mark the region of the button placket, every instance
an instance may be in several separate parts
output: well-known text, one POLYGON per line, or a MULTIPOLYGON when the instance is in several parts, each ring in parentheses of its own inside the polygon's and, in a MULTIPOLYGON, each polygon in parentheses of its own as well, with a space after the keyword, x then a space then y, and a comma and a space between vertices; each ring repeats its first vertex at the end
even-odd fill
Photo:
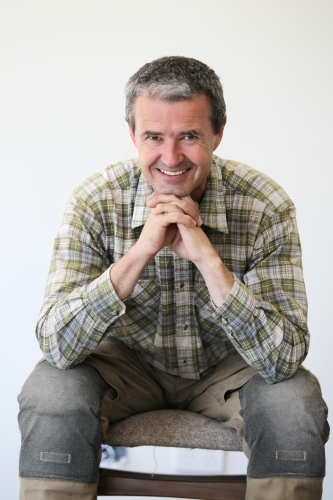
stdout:
POLYGON ((175 327, 176 331, 176 340, 179 363, 179 367, 180 375, 188 376, 188 374, 196 373, 198 368, 192 354, 196 347, 196 337, 192 329, 196 327, 193 323, 191 315, 191 303, 192 283, 186 278, 191 275, 191 268, 192 264, 176 256, 174 258, 174 275, 176 284, 175 289, 176 321, 175 327))

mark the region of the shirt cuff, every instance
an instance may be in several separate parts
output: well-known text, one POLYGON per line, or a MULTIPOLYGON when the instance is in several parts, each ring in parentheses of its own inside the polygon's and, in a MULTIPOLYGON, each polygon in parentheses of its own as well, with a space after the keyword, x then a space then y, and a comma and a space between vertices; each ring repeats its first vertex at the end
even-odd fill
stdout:
POLYGON ((240 343, 243 340, 247 338, 249 331, 254 331, 249 326, 253 323, 256 309, 256 301, 253 295, 243 283, 235 276, 234 283, 232 288, 226 299, 220 307, 213 304, 215 311, 213 314, 214 317, 219 323, 232 342, 240 343))
POLYGON ((119 298, 112 284, 110 276, 110 267, 103 274, 87 286, 86 293, 86 297, 92 314, 97 322, 96 327, 98 329, 105 330, 105 326, 109 326, 111 324, 118 318, 126 312, 126 306, 119 298))

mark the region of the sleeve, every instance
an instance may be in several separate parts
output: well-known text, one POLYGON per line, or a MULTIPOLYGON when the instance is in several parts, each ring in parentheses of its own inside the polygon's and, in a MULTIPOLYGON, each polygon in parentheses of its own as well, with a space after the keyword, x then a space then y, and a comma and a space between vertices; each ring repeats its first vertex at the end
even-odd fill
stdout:
POLYGON ((309 333, 307 325, 307 301, 302 269, 301 250, 295 216, 295 209, 292 207, 282 212, 266 218, 257 237, 251 261, 248 270, 242 279, 235 277, 234 285, 229 295, 220 308, 215 308, 215 317, 235 348, 250 365, 263 376, 268 383, 275 383, 291 377, 306 357, 309 345, 309 333))
POLYGON ((69 202, 58 234, 55 240, 51 263, 43 302, 36 328, 36 335, 45 358, 54 366, 61 369, 68 368, 82 361, 90 354, 103 338, 114 321, 125 312, 125 305, 118 297, 111 283, 109 272, 111 263, 106 248, 103 225, 97 209, 93 209, 81 199, 73 195, 69 202))

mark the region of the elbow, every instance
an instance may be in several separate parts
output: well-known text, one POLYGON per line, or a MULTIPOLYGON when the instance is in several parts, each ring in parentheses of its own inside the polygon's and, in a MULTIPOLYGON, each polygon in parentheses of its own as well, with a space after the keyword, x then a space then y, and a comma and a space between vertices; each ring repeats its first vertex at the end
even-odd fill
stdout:
POLYGON ((265 380, 269 384, 274 384, 285 381, 292 377, 296 372, 304 360, 305 356, 304 357, 288 366, 283 363, 282 365, 277 365, 274 370, 271 370, 264 375, 265 380))
POLYGON ((60 360, 55 360, 48 355, 46 354, 44 354, 44 358, 49 364, 55 368, 60 369, 58 370, 63 370, 71 368, 71 367, 72 366, 67 363, 65 363, 60 360))
POLYGON ((38 322, 35 331, 38 342, 45 359, 49 363, 54 367, 62 370, 71 368, 78 363, 77 355, 76 358, 72 349, 68 349, 68 345, 63 342, 61 337, 60 332, 54 330, 48 322, 43 319, 38 322))
POLYGON ((39 337, 38 340, 40 348, 46 361, 54 367, 61 370, 66 369, 72 368, 79 361, 76 359, 72 359, 66 352, 61 349, 61 345, 56 342, 51 342, 49 337, 39 337))
POLYGON ((61 370, 69 369, 73 367, 77 362, 70 360, 65 357, 63 353, 61 353, 59 349, 50 351, 49 349, 45 349, 44 350, 42 346, 40 346, 44 356, 45 360, 54 367, 61 370))

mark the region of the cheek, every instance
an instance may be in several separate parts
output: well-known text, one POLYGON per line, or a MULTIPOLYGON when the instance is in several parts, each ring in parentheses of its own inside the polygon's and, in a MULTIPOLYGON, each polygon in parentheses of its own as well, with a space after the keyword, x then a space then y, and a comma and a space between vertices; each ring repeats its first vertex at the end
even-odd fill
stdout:
POLYGON ((201 147, 200 148, 195 151, 195 152, 190 151, 188 155, 188 158, 194 163, 202 168, 204 168, 209 164, 211 163, 211 156, 212 156, 205 148, 201 147))
POLYGON ((145 173, 149 175, 151 165, 155 163, 157 160, 157 156, 153 151, 141 150, 138 151, 139 155, 139 159, 141 168, 145 173))
POLYGON ((138 148, 138 155, 140 159, 141 163, 146 163, 147 161, 148 156, 149 156, 145 148, 141 147, 142 148, 138 148))

